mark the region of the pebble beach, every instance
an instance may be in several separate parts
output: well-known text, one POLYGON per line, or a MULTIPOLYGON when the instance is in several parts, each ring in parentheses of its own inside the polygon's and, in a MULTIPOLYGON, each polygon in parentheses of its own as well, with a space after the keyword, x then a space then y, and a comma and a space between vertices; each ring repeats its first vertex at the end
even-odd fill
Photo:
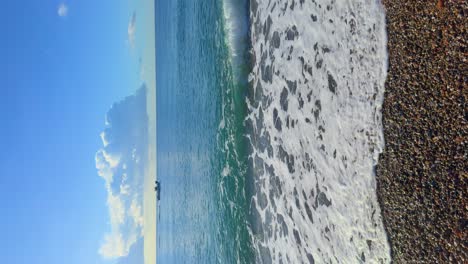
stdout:
POLYGON ((409 0, 405 1, 383 0, 387 17, 389 70, 385 86, 385 97, 382 111, 385 140, 385 150, 380 156, 377 168, 377 190, 385 227, 391 244, 392 258, 394 263, 466 263, 468 259, 467 235, 468 209, 466 200, 468 187, 467 158, 467 134, 468 134, 466 101, 468 96, 467 81, 467 19, 468 5, 466 1, 431 1, 409 0))

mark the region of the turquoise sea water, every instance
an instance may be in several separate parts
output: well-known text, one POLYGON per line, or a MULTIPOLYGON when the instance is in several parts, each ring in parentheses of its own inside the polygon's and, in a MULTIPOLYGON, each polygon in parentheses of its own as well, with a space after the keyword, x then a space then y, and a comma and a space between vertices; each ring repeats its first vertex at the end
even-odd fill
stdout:
MULTIPOLYGON (((245 190, 248 171, 247 167, 246 140, 243 122, 246 115, 245 99, 249 66, 247 58, 247 32, 237 29, 236 36, 229 35, 234 25, 227 21, 225 2, 218 0, 199 1, 195 0, 156 1, 157 125, 158 132, 157 141, 157 173, 161 186, 161 200, 158 204, 157 258, 159 263, 251 263, 254 256, 249 234, 248 205, 245 190), (232 37, 244 38, 238 42, 244 44, 236 47, 232 37)), ((247 25, 248 6, 245 1, 239 1, 228 8, 235 8, 236 18, 243 20, 241 24, 247 25)))

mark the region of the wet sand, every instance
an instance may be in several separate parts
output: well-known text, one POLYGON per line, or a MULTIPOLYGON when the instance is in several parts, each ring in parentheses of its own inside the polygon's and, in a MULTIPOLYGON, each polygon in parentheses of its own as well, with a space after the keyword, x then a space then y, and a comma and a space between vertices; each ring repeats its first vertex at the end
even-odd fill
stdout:
POLYGON ((391 243, 393 263, 464 263, 468 261, 467 233, 468 213, 467 192, 468 188, 467 157, 468 116, 466 102, 468 95, 467 39, 468 11, 467 1, 382 0, 387 11, 389 66, 383 110, 383 118, 385 138, 385 151, 380 157, 377 169, 377 188, 385 225, 391 243))

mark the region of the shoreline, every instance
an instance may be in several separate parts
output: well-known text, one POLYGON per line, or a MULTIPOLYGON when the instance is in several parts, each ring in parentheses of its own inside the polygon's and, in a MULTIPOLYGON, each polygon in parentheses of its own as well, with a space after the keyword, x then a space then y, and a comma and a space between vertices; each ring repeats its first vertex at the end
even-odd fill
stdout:
POLYGON ((468 96, 467 82, 463 72, 467 72, 465 55, 467 20, 463 18, 468 10, 468 3, 461 1, 435 1, 431 3, 418 0, 401 1, 383 0, 387 18, 388 50, 388 73, 385 85, 385 96, 382 110, 385 145, 384 152, 380 155, 376 170, 377 186, 377 193, 394 263, 416 262, 421 263, 455 262, 462 263, 468 260, 467 237, 468 214, 465 203, 468 186, 466 139, 468 134, 466 108, 466 100, 468 96))

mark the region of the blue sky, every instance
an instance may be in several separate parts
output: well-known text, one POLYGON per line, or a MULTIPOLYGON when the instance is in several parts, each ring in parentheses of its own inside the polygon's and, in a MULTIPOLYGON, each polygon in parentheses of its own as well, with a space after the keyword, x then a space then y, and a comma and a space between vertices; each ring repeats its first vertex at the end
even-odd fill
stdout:
POLYGON ((135 92, 141 86, 138 50, 133 47, 129 34, 134 8, 129 0, 77 0, 69 1, 7 0, 2 2, 0 17, 3 26, 0 44, 1 62, 0 131, 0 174, 0 198, 3 202, 1 206, 0 230, 4 237, 0 240, 0 263, 81 263, 112 263, 103 259, 99 252, 105 235, 110 229, 107 195, 103 179, 97 175, 95 154, 102 146, 100 135, 104 128, 105 115, 113 103, 135 92))

